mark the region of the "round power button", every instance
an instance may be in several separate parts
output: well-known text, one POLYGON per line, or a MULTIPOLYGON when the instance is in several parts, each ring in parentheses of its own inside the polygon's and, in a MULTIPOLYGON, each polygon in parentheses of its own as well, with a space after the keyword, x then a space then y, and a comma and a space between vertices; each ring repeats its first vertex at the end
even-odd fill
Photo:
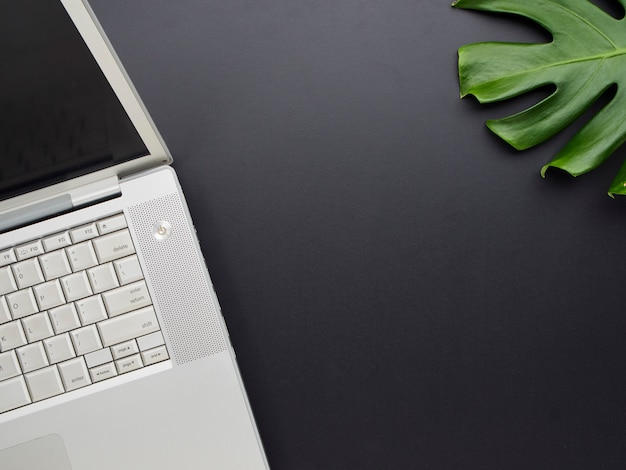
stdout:
POLYGON ((160 240, 166 240, 171 236, 172 232, 172 227, 170 223, 166 221, 157 221, 153 226, 153 235, 155 239, 160 240))

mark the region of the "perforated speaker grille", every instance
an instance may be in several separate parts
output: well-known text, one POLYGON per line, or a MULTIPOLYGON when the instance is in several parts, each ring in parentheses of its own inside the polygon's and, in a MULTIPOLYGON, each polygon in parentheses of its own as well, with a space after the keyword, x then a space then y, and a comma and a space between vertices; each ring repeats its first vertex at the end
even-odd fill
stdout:
POLYGON ((138 249, 145 263, 146 275, 152 287, 153 302, 157 305, 163 319, 165 332, 170 341, 172 357, 177 364, 187 363, 227 349, 227 345, 221 325, 220 316, 211 295, 212 288, 204 273, 204 262, 199 255, 183 205, 176 193, 128 208, 128 213, 137 238, 138 249), (160 221, 167 221, 171 226, 171 237, 158 239, 153 234, 153 226, 160 221))

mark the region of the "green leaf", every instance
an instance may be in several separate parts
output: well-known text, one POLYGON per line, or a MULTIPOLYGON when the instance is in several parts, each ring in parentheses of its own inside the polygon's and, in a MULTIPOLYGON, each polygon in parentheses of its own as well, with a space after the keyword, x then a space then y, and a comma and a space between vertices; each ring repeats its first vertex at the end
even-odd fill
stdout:
MULTIPOLYGON (((626 139, 626 20, 615 18, 588 0, 457 0, 452 6, 459 8, 520 15, 534 21, 553 35, 550 43, 507 43, 489 42, 466 45, 459 49, 459 73, 461 97, 472 94, 482 103, 505 100, 547 85, 556 86, 554 92, 535 105, 517 114, 501 119, 488 121, 487 125, 492 131, 514 147, 521 150, 538 145, 565 128, 578 118, 609 88, 616 86, 616 93, 609 103, 588 122, 541 171, 543 176, 550 167, 561 168, 576 177, 601 165, 626 139)), ((626 165, 623 165, 609 189, 609 194, 626 194, 626 165)), ((618 0, 622 6, 626 8, 626 0, 618 0)))

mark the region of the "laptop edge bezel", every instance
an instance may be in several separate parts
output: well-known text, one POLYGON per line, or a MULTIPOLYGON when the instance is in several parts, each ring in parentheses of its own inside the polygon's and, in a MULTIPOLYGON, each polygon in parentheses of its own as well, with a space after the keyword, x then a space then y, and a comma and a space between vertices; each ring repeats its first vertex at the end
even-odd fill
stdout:
POLYGON ((60 0, 112 88, 148 150, 148 154, 141 157, 46 187, 0 201, 0 217, 20 206, 26 206, 43 200, 50 199, 78 188, 112 177, 122 177, 163 165, 170 165, 173 159, 166 145, 149 114, 90 6, 86 0, 60 0))

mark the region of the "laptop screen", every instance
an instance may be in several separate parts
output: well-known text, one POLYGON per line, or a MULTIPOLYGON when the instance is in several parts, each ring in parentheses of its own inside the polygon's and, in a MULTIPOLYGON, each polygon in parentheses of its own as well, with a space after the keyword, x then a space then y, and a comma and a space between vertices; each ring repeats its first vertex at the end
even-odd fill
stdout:
POLYGON ((22 0, 15 2, 1 1, 0 58, 0 200, 126 161, 148 154, 147 149, 89 50, 60 2, 44 0, 22 0))

